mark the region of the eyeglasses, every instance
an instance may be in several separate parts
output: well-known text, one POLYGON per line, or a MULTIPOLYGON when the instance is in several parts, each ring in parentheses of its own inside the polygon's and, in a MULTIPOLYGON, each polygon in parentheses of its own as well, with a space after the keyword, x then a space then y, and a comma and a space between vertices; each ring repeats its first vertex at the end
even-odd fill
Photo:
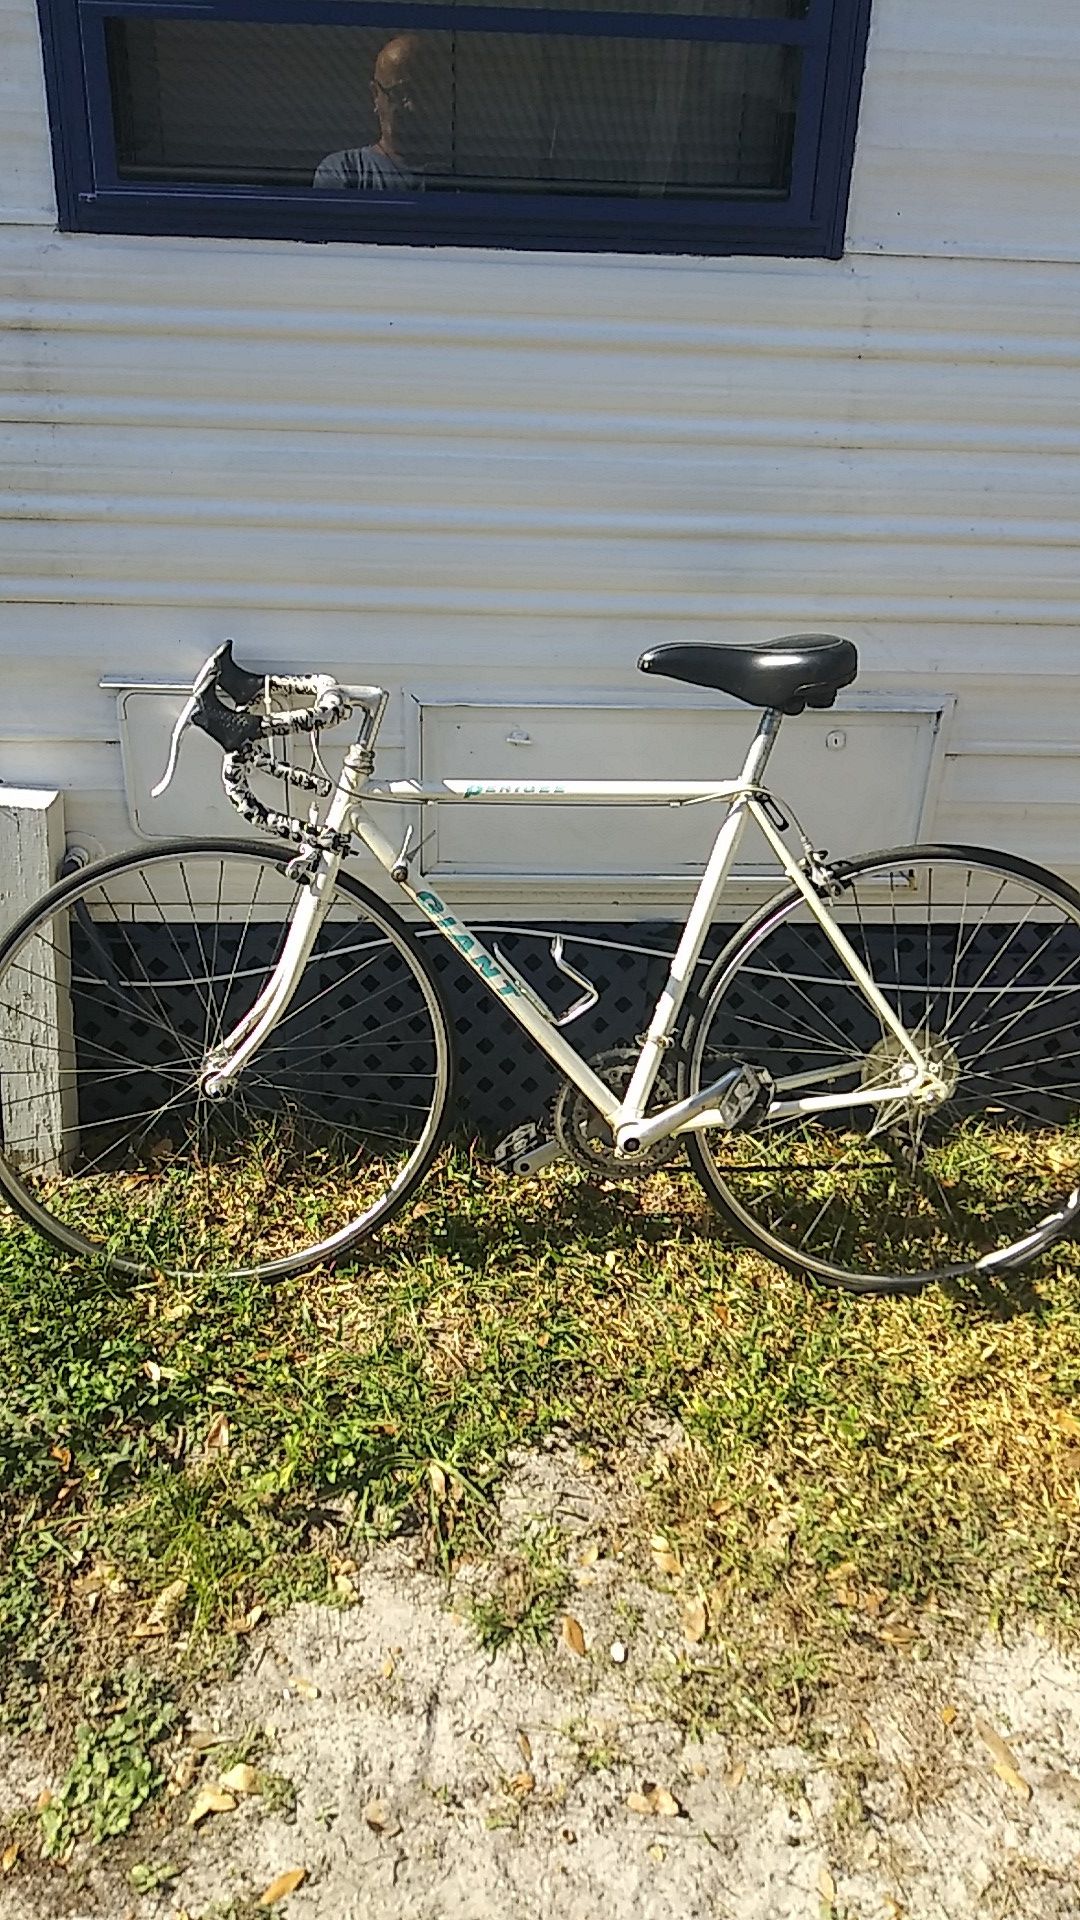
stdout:
POLYGON ((401 106, 407 103, 412 103, 417 96, 410 82, 395 83, 388 86, 376 79, 373 83, 380 93, 394 106, 401 106))

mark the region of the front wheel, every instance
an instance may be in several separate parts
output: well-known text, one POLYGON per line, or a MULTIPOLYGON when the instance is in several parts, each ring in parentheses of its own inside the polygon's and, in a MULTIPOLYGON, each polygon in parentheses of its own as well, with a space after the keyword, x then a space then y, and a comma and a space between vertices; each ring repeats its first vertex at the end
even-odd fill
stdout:
MULTIPOLYGON (((913 1293, 935 1280, 1018 1268, 1068 1231, 1080 1208, 1080 894, 1054 875, 1011 856, 975 848, 926 846, 873 854, 836 868, 840 885, 828 908, 864 967, 939 1078, 934 1099, 849 1105, 762 1120, 750 1132, 688 1135, 690 1161, 706 1192, 746 1238, 780 1263, 852 1292, 913 1293)), ((794 887, 766 905, 718 956, 689 1011, 683 1034, 684 1080, 690 1094, 717 1078, 733 1057, 764 1069, 775 1082, 773 1105, 896 1087, 903 1051, 794 887)))
POLYGON ((286 872, 292 854, 257 844, 224 840, 168 845, 101 862, 53 888, 0 946, 0 1195, 54 1243, 72 1254, 105 1256, 119 1270, 142 1276, 220 1273, 284 1276, 341 1256, 387 1221, 413 1192, 440 1146, 449 1110, 453 1068, 452 1028, 425 951, 397 916, 364 886, 340 872, 311 957, 282 1017, 222 1098, 209 1098, 202 1083, 207 1056, 249 1011, 272 972, 303 889, 286 872))

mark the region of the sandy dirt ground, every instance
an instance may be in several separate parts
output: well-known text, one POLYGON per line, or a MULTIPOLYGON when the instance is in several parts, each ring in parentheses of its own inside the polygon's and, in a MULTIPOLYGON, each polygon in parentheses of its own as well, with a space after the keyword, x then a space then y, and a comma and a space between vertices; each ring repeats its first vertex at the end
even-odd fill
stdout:
MULTIPOLYGON (((706 1666, 718 1657, 708 1641, 688 1650, 673 1596, 632 1578, 618 1559, 591 1554, 605 1495, 569 1447, 519 1462, 503 1504, 508 1538, 530 1527, 559 1528, 576 1573, 565 1608, 581 1632, 553 1630, 538 1647, 480 1650, 465 1591, 417 1568, 404 1544, 379 1549, 356 1570, 354 1604, 341 1608, 298 1607, 258 1630, 236 1675, 205 1690, 168 1755, 174 1784, 122 1844, 78 1850, 66 1866, 27 1861, 0 1880, 0 1920, 169 1920, 259 1913, 258 1898, 285 1873, 300 1883, 272 1907, 292 1920, 796 1920, 1080 1920, 1080 1664, 1034 1636, 896 1656, 788 1739, 749 1721, 737 1736, 690 1739, 673 1712, 670 1677, 688 1657, 706 1666), (236 1806, 189 1825, 193 1794, 215 1778, 216 1739, 256 1741, 274 1790, 235 1794, 236 1806), (132 1862, 168 1864, 174 1875, 156 1891, 136 1893, 129 1878, 132 1862)), ((51 1781, 48 1751, 12 1741, 0 1751, 0 1808, 29 1807, 51 1781)))

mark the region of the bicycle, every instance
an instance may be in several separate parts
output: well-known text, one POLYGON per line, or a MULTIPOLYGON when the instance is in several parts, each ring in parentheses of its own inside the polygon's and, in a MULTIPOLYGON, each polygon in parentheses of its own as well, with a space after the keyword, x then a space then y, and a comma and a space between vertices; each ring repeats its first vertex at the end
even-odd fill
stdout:
MULTIPOLYGON (((1069 1233, 1079 1213, 1080 894, 1050 873, 1011 855, 973 847, 913 846, 841 860, 820 853, 762 782, 784 716, 830 707, 858 671, 855 646, 834 636, 796 636, 758 646, 662 645, 640 658, 641 669, 732 695, 760 712, 740 774, 724 781, 418 781, 375 778, 375 750, 388 692, 316 675, 264 675, 238 666, 227 641, 202 667, 173 731, 163 792, 191 724, 222 748, 224 789, 247 824, 276 839, 177 841, 103 860, 59 881, 0 943, 0 1190, 16 1211, 68 1254, 102 1256, 128 1275, 289 1274, 348 1254, 407 1203, 437 1155, 453 1116, 455 1040, 441 985, 415 928, 341 865, 359 839, 425 922, 457 951, 563 1076, 550 1124, 556 1149, 596 1173, 619 1178, 655 1172, 683 1149, 707 1196, 745 1240, 790 1269, 854 1292, 913 1293, 935 1280, 1012 1272, 1069 1233), (432 804, 713 804, 725 808, 662 991, 636 1053, 585 1060, 562 1033, 598 996, 556 935, 551 958, 582 994, 557 1015, 497 946, 491 951, 418 872, 413 829, 395 846, 373 816, 381 801, 432 804), (787 881, 708 963, 701 956, 745 828, 754 820, 787 881), (250 784, 255 775, 284 780, 311 797, 307 819, 268 806, 250 784), (360 725, 335 778, 320 754, 321 735, 358 712, 360 725), (275 759, 273 740, 308 736, 308 768, 275 759)), ((545 1158, 511 1139, 526 1167, 545 1158)))

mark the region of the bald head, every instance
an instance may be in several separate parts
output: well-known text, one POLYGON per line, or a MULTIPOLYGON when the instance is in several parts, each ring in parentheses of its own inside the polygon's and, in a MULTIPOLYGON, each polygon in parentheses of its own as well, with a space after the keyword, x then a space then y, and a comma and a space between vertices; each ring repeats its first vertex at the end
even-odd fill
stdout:
POLYGON ((409 82, 425 66, 425 52, 423 38, 418 33, 403 33, 386 42, 378 54, 373 71, 375 83, 386 86, 409 82))
POLYGON ((379 146, 409 168, 421 169, 447 165, 449 152, 446 71, 445 57, 435 51, 435 36, 408 32, 396 35, 381 48, 372 71, 372 96, 380 131, 379 146))

